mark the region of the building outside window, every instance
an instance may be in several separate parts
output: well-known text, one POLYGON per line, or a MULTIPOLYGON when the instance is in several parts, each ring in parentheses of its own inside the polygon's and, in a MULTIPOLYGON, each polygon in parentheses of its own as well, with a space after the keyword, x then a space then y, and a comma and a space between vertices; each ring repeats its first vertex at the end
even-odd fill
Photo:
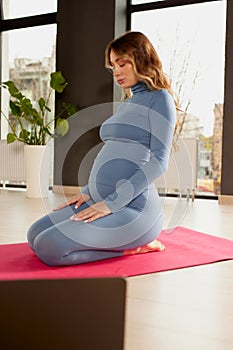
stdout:
MULTIPOLYGON (((199 141, 198 184, 198 191, 203 194, 219 193, 221 178, 222 121, 223 117, 224 89, 225 40, 226 22, 226 1, 209 1, 202 3, 198 3, 182 6, 166 7, 158 8, 160 3, 164 5, 169 2, 160 0, 154 9, 138 11, 131 6, 131 30, 141 31, 149 37, 158 52, 163 64, 164 70, 172 80, 173 89, 177 96, 183 112, 179 116, 182 122, 181 137, 196 137, 199 141)), ((132 5, 150 3, 153 1, 132 0, 132 5)))

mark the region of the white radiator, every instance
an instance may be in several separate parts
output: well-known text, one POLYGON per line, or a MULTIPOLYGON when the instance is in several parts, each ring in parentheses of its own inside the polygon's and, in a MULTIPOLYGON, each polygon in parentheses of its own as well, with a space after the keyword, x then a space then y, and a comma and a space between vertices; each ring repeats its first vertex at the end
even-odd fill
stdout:
POLYGON ((0 181, 10 181, 14 182, 14 181, 18 182, 25 181, 25 175, 24 154, 24 144, 21 142, 16 141, 8 145, 6 140, 0 140, 0 181))
POLYGON ((171 155, 169 164, 168 171, 155 181, 157 188, 174 189, 181 191, 179 192, 190 190, 195 190, 197 186, 197 178, 198 156, 198 140, 195 138, 180 138, 178 141, 178 149, 173 151, 171 155))

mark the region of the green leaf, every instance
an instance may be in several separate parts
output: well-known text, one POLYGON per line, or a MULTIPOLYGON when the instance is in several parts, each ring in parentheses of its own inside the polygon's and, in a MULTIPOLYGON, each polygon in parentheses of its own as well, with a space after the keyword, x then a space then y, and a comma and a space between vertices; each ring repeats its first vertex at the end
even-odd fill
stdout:
POLYGON ((30 123, 33 124, 38 123, 38 119, 40 124, 40 121, 41 117, 38 111, 34 108, 33 107, 31 102, 30 99, 26 98, 23 98, 21 101, 20 106, 21 114, 22 112, 22 117, 30 123))
POLYGON ((10 100, 9 104, 11 111, 12 114, 16 116, 20 116, 21 114, 20 108, 17 104, 10 100))
POLYGON ((38 126, 42 126, 43 124, 43 120, 44 122, 43 118, 39 117, 36 118, 36 123, 38 126))
POLYGON ((62 106, 65 110, 68 116, 70 116, 77 112, 78 112, 78 110, 77 106, 70 103, 63 102, 62 105, 62 106))
POLYGON ((21 131, 19 135, 20 138, 24 140, 24 142, 26 142, 30 134, 30 132, 28 130, 25 129, 21 130, 21 131))
POLYGON ((7 136, 7 142, 8 144, 14 142, 17 138, 17 136, 16 135, 12 133, 8 133, 7 136))
POLYGON ((22 113, 22 118, 24 118, 28 123, 33 124, 33 125, 37 123, 37 120, 34 116, 30 115, 25 114, 27 113, 22 113))
POLYGON ((38 102, 41 112, 44 113, 44 109, 45 109, 50 112, 51 112, 51 110, 47 105, 46 107, 46 103, 44 99, 45 98, 40 98, 38 102))
POLYGON ((44 98, 40 98, 38 102, 40 109, 43 114, 45 106, 45 102, 44 98))
POLYGON ((56 122, 56 132, 62 136, 63 136, 68 132, 69 128, 69 124, 67 120, 62 118, 58 118, 56 122))
POLYGON ((18 89, 15 85, 13 81, 5 81, 7 82, 3 82, 2 85, 5 88, 7 88, 11 96, 17 98, 19 100, 23 98, 24 96, 18 89))
POLYGON ((31 100, 25 97, 25 98, 22 99, 21 104, 21 111, 24 111, 27 115, 31 115, 29 114, 33 115, 33 111, 34 109, 32 105, 31 100))
POLYGON ((58 93, 62 93, 66 86, 67 86, 67 81, 66 83, 65 79, 60 71, 58 72, 54 72, 50 74, 50 84, 51 88, 58 92, 58 93))

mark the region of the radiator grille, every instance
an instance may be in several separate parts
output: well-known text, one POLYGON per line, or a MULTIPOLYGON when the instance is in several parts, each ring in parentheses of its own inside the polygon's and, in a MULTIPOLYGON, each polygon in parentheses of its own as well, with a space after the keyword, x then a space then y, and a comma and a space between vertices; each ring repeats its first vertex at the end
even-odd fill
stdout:
POLYGON ((15 182, 25 181, 25 175, 24 154, 24 144, 20 142, 16 141, 8 145, 6 140, 0 140, 0 181, 17 181, 15 182))

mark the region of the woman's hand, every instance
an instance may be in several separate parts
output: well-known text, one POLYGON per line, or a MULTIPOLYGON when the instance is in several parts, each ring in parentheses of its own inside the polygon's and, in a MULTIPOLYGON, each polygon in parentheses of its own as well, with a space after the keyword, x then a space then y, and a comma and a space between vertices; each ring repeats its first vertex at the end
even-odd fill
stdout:
POLYGON ((84 221, 85 223, 90 222, 91 222, 97 219, 108 215, 111 214, 111 211, 103 201, 101 201, 92 205, 88 208, 83 210, 78 213, 73 215, 70 219, 76 221, 84 221))
POLYGON ((74 197, 68 201, 54 209, 55 211, 61 209, 70 205, 76 203, 75 205, 75 209, 77 209, 82 204, 85 202, 87 202, 90 198, 90 196, 88 194, 82 193, 80 194, 79 194, 74 197))

